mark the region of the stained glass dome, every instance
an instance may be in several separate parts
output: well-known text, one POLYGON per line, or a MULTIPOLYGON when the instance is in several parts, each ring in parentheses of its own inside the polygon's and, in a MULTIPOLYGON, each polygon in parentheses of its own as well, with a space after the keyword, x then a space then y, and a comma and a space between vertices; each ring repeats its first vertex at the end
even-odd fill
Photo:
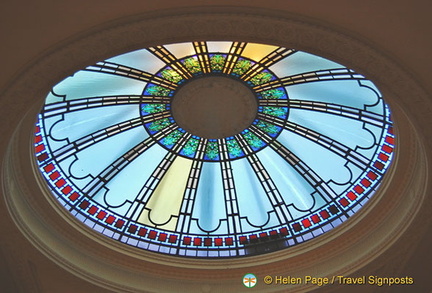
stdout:
POLYGON ((35 159, 53 195, 63 207, 84 224, 110 238, 141 249, 177 256, 211 258, 255 255, 284 249, 312 239, 334 228, 355 214, 374 195, 391 162, 394 148, 394 137, 389 108, 373 83, 353 70, 330 60, 291 48, 243 42, 200 41, 162 45, 122 54, 86 67, 55 85, 46 98, 44 106, 38 117, 35 133, 35 159))

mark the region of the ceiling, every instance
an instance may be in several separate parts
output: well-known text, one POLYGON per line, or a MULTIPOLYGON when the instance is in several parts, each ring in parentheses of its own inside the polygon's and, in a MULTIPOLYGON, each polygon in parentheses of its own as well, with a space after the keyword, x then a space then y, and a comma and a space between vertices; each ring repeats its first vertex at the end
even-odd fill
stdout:
MULTIPOLYGON (((0 94, 29 66, 41 58, 70 40, 84 36, 100 25, 133 15, 166 9, 174 9, 201 6, 211 11, 212 6, 238 7, 271 9, 301 18, 309 19, 359 40, 392 59, 410 75, 424 88, 430 98, 432 91, 432 59, 428 56, 432 50, 432 19, 430 15, 432 4, 429 0, 397 1, 375 0, 354 1, 334 0, 321 1, 317 0, 302 1, 280 0, 273 0, 270 7, 267 1, 245 0, 232 1, 224 0, 201 0, 153 1, 131 0, 124 2, 115 0, 67 1, 44 0, 38 1, 15 1, 7 0, 0 3, 0 44, 2 70, 0 70, 0 94)), ((29 243, 7 215, 5 203, 0 201, 0 211, 3 216, 0 225, 3 235, 0 240, 0 276, 1 284, 3 292, 108 292, 67 272, 53 263, 29 243)), ((390 272, 393 265, 398 267, 393 270, 400 275, 413 277, 415 281, 414 287, 370 288, 370 292, 404 292, 408 289, 413 289, 417 292, 431 292, 430 275, 432 268, 431 238, 432 227, 429 225, 424 233, 407 235, 419 243, 408 260, 402 263, 398 260, 397 249, 393 248, 375 260, 377 269, 373 272, 362 271, 357 274, 377 274, 390 272)), ((13 129, 7 126, 8 117, 1 116, 0 136, 8 138, 13 129)), ((2 159, 8 139, 4 139, 1 145, 2 159)), ((359 292, 366 292, 364 287, 352 287, 359 292)))

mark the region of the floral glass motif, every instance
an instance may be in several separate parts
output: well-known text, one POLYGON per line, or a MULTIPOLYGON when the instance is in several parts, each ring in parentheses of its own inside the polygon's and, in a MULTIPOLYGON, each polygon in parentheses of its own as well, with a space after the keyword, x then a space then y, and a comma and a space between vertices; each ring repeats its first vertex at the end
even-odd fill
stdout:
POLYGON ((284 249, 314 238, 334 228, 352 216, 374 195, 391 163, 396 143, 389 108, 373 83, 353 70, 327 59, 293 49, 270 45, 241 42, 200 41, 157 46, 122 54, 82 69, 53 87, 37 119, 34 142, 35 160, 53 195, 61 205, 81 222, 110 238, 141 249, 180 257, 224 258, 255 255, 284 249), (216 139, 199 137, 181 128, 171 114, 171 103, 178 89, 189 82, 209 76, 221 76, 235 80, 250 89, 257 101, 257 115, 250 125, 235 135, 216 139))

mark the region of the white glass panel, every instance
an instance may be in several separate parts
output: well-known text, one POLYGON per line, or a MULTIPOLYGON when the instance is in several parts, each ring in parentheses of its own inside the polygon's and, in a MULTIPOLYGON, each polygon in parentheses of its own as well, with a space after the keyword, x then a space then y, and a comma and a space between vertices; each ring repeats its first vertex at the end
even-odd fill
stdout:
POLYGON ((108 59, 107 61, 120 64, 143 71, 154 74, 166 65, 164 62, 150 52, 145 49, 128 53, 108 59))
POLYGON ((208 51, 211 53, 217 52, 224 53, 229 52, 230 48, 231 48, 232 42, 207 42, 208 51))
POLYGON ((344 66, 329 60, 310 54, 302 52, 297 52, 272 65, 269 69, 272 71, 280 78, 287 76, 295 75, 313 71, 323 70, 327 69, 344 68, 344 66))
MULTIPOLYGON (((79 71, 72 76, 67 78, 53 88, 55 93, 58 95, 66 95, 66 100, 73 100, 83 98, 99 96, 132 95, 141 95, 146 84, 145 82, 121 76, 111 74, 85 71, 79 71)), ((47 101, 48 105, 51 101, 47 101)))
POLYGON ((192 43, 179 43, 177 44, 165 45, 165 48, 169 50, 176 58, 180 59, 186 56, 194 55, 195 54, 195 50, 192 43))

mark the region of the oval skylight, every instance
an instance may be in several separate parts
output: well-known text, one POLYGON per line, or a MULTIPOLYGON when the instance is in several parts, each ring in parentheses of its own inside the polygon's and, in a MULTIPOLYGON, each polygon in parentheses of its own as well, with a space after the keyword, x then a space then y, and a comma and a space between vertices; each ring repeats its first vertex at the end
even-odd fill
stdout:
POLYGON ((317 237, 344 222, 363 206, 376 191, 391 161, 394 147, 394 137, 389 109, 375 85, 363 76, 335 62, 304 52, 271 45, 240 42, 205 41, 170 44, 134 51, 108 59, 82 69, 53 87, 38 118, 35 134, 35 155, 39 168, 54 196, 75 217, 93 229, 115 240, 143 249, 171 255, 194 257, 234 257, 260 254, 286 248, 317 237))

